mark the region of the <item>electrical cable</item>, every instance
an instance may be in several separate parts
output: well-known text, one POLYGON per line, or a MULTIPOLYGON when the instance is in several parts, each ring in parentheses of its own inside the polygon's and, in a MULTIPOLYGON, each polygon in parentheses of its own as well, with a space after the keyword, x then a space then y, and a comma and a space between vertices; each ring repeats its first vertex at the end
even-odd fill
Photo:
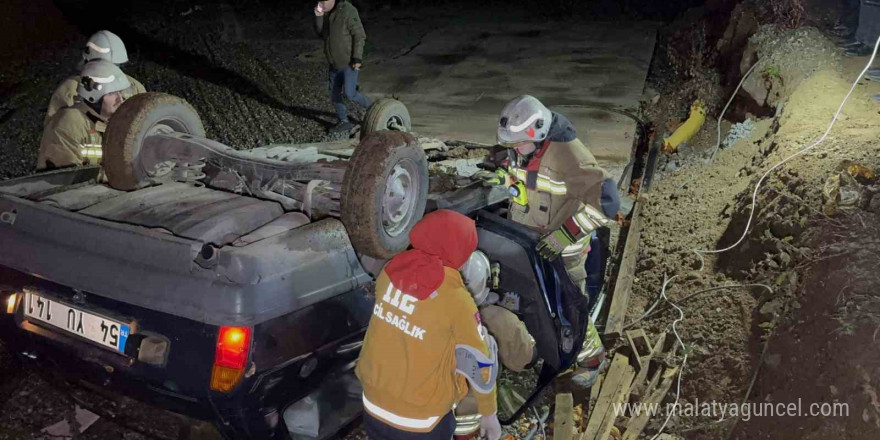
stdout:
POLYGON ((534 406, 531 407, 536 417, 538 423, 541 429, 542 435, 542 440, 546 440, 546 434, 543 421, 541 417, 538 413, 534 406))
MULTIPOLYGON (((666 289, 668 284, 674 279, 678 277, 677 275, 667 279, 664 273, 664 282, 661 291, 661 298, 674 307, 679 312, 679 316, 672 324, 672 330, 679 344, 682 348, 684 354, 681 365, 679 368, 677 384, 677 390, 675 402, 672 408, 677 408, 681 392, 681 385, 683 373, 687 362, 688 352, 677 330, 677 324, 684 319, 684 314, 682 309, 670 301, 666 295, 666 289)), ((665 420, 656 434, 650 440, 656 440, 662 433, 669 421, 673 412, 669 411, 665 420)))
MULTIPOLYGON (((761 287, 767 289, 771 295, 774 292, 772 288, 764 284, 755 283, 753 284, 742 284, 718 286, 713 287, 694 292, 676 301, 680 304, 688 300, 701 294, 719 290, 757 287, 761 287)), ((658 298, 646 312, 643 316, 624 326, 624 330, 628 329, 645 319, 646 319, 657 314, 666 309, 662 308, 662 307, 652 314, 653 309, 659 304, 662 298, 658 298)))
MULTIPOLYGON (((749 217, 742 235, 735 243, 723 249, 717 250, 694 250, 701 262, 700 271, 705 267, 705 260, 702 254, 716 254, 728 251, 740 245, 747 235, 754 217, 757 201, 757 194, 764 181, 771 173, 782 165, 816 147, 825 141, 838 119, 843 108, 861 79, 872 65, 876 57, 880 43, 880 37, 878 37, 871 56, 866 66, 855 80, 838 108, 827 129, 815 143, 792 154, 776 164, 763 174, 756 185, 752 197, 749 217)), ((673 321, 672 327, 679 344, 681 344, 684 352, 684 356, 680 368, 675 403, 676 407, 680 397, 682 376, 687 360, 687 351, 676 328, 677 323, 683 321, 684 313, 680 307, 668 300, 665 293, 668 284, 675 276, 665 280, 661 292, 661 298, 674 307, 679 313, 679 318, 673 321)), ((669 412, 662 426, 650 440, 656 440, 663 431, 671 418, 672 412, 669 412)), ((757 370, 749 387, 749 394, 757 376, 757 370)), ((765 345, 762 356, 766 353, 767 343, 765 345)), ((698 292, 687 297, 692 297, 702 292, 698 292)))
POLYGON ((710 165, 714 160, 715 155, 720 148, 721 142, 721 122, 725 113, 732 102, 745 81, 757 66, 759 62, 755 62, 749 70, 745 74, 734 91, 731 95, 730 98, 719 116, 717 123, 717 142, 715 147, 713 150, 709 160, 710 165))
POLYGON ((745 228, 741 237, 733 244, 723 249, 717 250, 694 250, 701 262, 701 269, 705 264, 705 260, 702 254, 719 254, 730 250, 738 246, 746 237, 753 221, 756 208, 758 192, 767 177, 778 168, 789 161, 807 152, 820 145, 827 137, 833 128, 838 119, 843 108, 858 84, 861 78, 864 76, 875 60, 880 42, 879 36, 869 61, 865 67, 853 83, 849 91, 842 101, 824 134, 815 142, 809 146, 798 151, 792 154, 776 164, 764 173, 756 185, 752 197, 750 208, 750 213, 745 228))

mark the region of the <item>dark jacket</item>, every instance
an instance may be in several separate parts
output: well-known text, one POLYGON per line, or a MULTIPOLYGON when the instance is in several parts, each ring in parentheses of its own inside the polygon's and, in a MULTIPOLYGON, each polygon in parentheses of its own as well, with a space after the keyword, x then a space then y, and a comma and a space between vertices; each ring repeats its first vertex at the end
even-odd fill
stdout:
POLYGON ((331 11, 327 12, 322 16, 316 16, 315 27, 316 32, 324 41, 324 51, 330 65, 333 69, 340 70, 344 69, 348 66, 357 63, 362 63, 363 51, 366 35, 356 7, 343 0, 339 0, 331 11))

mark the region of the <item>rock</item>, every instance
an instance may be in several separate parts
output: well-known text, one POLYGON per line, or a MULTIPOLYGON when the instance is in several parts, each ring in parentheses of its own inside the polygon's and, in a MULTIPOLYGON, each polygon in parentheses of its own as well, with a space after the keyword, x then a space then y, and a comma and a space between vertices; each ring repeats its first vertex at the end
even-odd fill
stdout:
POLYGON ((830 385, 832 386, 829 386, 830 393, 833 395, 837 395, 838 393, 838 389, 834 385, 830 385))
POLYGON ((768 301, 762 305, 759 311, 760 314, 767 319, 772 319, 776 315, 782 310, 782 305, 781 300, 777 299, 772 300, 768 301))
POLYGON ((777 216, 771 224, 770 227, 770 231, 772 235, 780 239, 785 237, 794 235, 795 229, 794 223, 790 220, 784 220, 777 216))
POLYGON ((792 258, 789 254, 785 252, 781 252, 778 256, 780 265, 784 266, 782 267, 788 266, 791 264, 792 258))

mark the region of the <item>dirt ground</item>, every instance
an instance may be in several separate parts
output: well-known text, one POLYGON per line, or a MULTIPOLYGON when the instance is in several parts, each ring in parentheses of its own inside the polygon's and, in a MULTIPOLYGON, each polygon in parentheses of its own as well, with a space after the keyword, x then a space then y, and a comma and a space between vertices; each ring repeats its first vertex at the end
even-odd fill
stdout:
MULTIPOLYGON (((732 420, 718 423, 710 417, 673 417, 664 431, 688 438, 877 438, 876 352, 867 348, 873 345, 877 327, 876 308, 878 277, 865 269, 876 266, 877 212, 865 200, 878 184, 875 177, 847 187, 845 194, 861 194, 849 207, 828 211, 827 181, 857 163, 876 173, 880 164, 880 145, 877 140, 878 108, 869 98, 880 89, 876 83, 860 82, 830 136, 819 148, 789 162, 769 176, 758 193, 756 214, 744 241, 728 253, 705 254, 705 266, 694 250, 726 249, 743 235, 756 182, 774 164, 819 139, 867 59, 840 61, 839 50, 812 27, 793 30, 762 28, 753 44, 767 49, 759 58, 770 60, 776 80, 787 85, 779 88, 780 113, 758 120, 750 136, 719 152, 711 166, 706 159, 716 142, 716 123, 710 119, 685 149, 661 161, 661 177, 647 196, 648 204, 629 321, 636 321, 658 299, 665 277, 674 277, 665 294, 684 309, 684 319, 677 325, 688 355, 681 386, 681 402, 767 402, 848 403, 850 417, 756 417, 737 423, 731 436, 732 420), (736 288, 689 296, 705 288, 740 284, 765 284, 774 290, 772 294, 764 287, 736 288), (770 347, 761 355, 766 340, 770 347), (757 381, 750 387, 758 369, 757 381)), ((681 89, 669 103, 664 95, 649 112, 658 124, 682 117, 682 90, 693 99, 721 84, 705 76, 685 82, 707 86, 681 89)), ((636 324, 654 335, 668 330, 678 313, 669 308, 636 324)), ((663 419, 653 421, 648 431, 655 433, 663 419)), ((723 122, 722 140, 731 123, 723 122)), ((675 400, 675 386, 666 401, 675 400)), ((717 108, 717 100, 709 100, 710 108, 717 108)))

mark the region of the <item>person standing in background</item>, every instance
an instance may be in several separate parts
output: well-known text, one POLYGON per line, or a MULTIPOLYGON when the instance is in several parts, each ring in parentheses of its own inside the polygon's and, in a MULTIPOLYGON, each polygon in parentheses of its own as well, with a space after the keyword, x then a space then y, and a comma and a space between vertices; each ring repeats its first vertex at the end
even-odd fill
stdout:
POLYGON ((353 126, 349 120, 346 99, 359 104, 365 111, 369 106, 371 101, 358 91, 357 84, 359 73, 363 63, 363 51, 366 39, 366 35, 356 7, 344 0, 326 0, 318 2, 314 10, 316 33, 324 40, 324 50, 329 66, 329 84, 331 101, 336 111, 339 121, 332 131, 339 132, 352 130, 353 126))

